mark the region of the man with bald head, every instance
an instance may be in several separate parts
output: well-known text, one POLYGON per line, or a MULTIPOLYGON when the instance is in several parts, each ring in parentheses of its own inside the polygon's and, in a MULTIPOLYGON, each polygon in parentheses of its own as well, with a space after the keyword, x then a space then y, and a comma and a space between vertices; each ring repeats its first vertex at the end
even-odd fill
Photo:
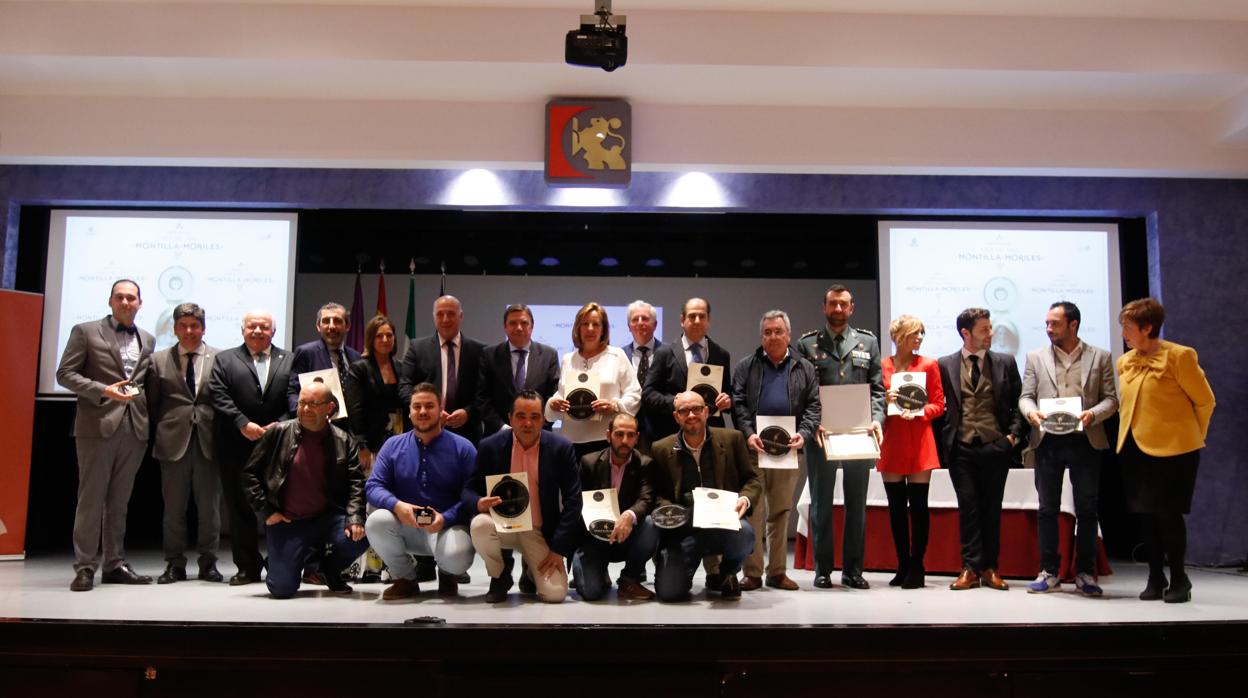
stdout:
POLYGON ((241 483, 241 473, 257 442, 268 429, 288 415, 287 391, 291 367, 290 354, 271 343, 276 329, 271 313, 260 309, 247 312, 242 319, 243 345, 216 354, 209 382, 210 397, 216 414, 213 423, 215 447, 229 520, 232 554, 238 572, 229 580, 232 586, 259 582, 263 560, 259 552, 257 518, 248 502, 241 483))
POLYGON ((435 300, 433 307, 433 319, 436 331, 431 335, 413 340, 404 355, 398 380, 400 397, 406 403, 410 404, 413 386, 423 383, 430 383, 439 389, 443 404, 442 413, 443 427, 477 445, 482 437, 481 415, 475 401, 479 369, 484 343, 462 335, 460 328, 464 315, 461 303, 455 296, 445 295, 435 300))
POLYGON ((265 519, 269 556, 266 583, 273 598, 291 598, 300 587, 301 571, 311 556, 330 549, 321 562, 329 589, 336 593, 351 593, 351 587, 342 579, 341 572, 369 547, 365 538, 364 476, 356 442, 348 432, 330 423, 330 417, 338 410, 337 400, 327 386, 318 380, 301 387, 296 403, 297 418, 272 425, 260 438, 243 472, 242 481, 251 508, 265 519))

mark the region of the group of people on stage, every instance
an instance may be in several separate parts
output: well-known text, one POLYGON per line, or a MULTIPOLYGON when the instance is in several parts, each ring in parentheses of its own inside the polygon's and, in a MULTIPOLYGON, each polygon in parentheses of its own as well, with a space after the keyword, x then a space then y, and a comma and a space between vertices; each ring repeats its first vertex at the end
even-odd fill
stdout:
POLYGON ((455 596, 477 554, 490 578, 486 602, 504 602, 516 577, 513 550, 521 551, 520 592, 561 603, 572 585, 584 601, 603 599, 611 586, 608 564, 625 563, 616 581, 619 599, 675 602, 689 598, 697 568, 705 567, 706 591, 729 600, 760 587, 799 589, 787 573, 787 531, 799 470, 758 467, 765 444, 758 417, 793 417, 796 427, 786 446, 805 455, 809 479, 815 588, 831 588, 836 548, 833 509, 838 469, 843 483, 840 583, 853 590, 870 588, 863 576, 867 485, 872 467, 882 474, 899 565, 890 586, 924 587, 931 471, 944 465, 957 495, 963 568, 950 589, 1009 588, 998 572, 1002 499, 1009 469, 1022 458, 1035 467, 1041 571, 1027 589, 1038 594, 1060 588, 1057 519, 1064 473, 1070 472, 1076 511, 1076 589, 1099 597, 1095 566, 1101 453, 1110 447, 1103 422, 1121 414, 1117 445, 1130 508, 1143 516, 1150 575, 1140 599, 1189 600, 1191 583, 1184 572, 1185 522, 1215 398, 1192 349, 1160 339, 1165 310, 1151 298, 1129 302, 1118 316, 1129 351, 1112 367, 1109 352, 1079 340, 1080 311, 1072 302, 1055 302, 1044 318, 1050 345, 1029 352, 1022 377, 1012 356, 993 351, 990 311, 969 307, 956 318, 962 349, 936 360, 922 355, 923 321, 903 314, 888 325, 895 353, 884 357, 875 334, 849 325, 855 308, 849 288, 833 284, 823 296, 824 326, 793 341, 789 316, 777 309, 761 316, 759 348, 736 363, 710 336, 711 306, 695 297, 681 307, 679 340, 659 342, 655 309, 643 300, 627 306, 628 344, 613 347, 607 311, 589 302, 576 313, 568 355, 532 340, 533 312, 523 304, 508 305, 502 317, 506 340, 490 346, 462 334, 463 307, 450 295, 433 303, 435 331, 397 356, 395 325, 382 315, 367 321, 362 354, 345 345, 352 319, 344 306, 327 302, 316 314, 319 338, 288 352, 272 344, 276 324, 270 312, 255 309, 241 318, 242 344, 226 351, 204 345, 205 310, 191 302, 172 311, 177 345, 153 354, 154 337, 133 323, 143 301, 137 282, 123 278, 110 287, 110 316, 74 327, 57 371, 58 382, 79 396, 75 427, 79 474, 73 591, 91 590, 97 568, 103 583, 149 584, 125 562, 124 531, 132 484, 150 438, 162 471, 164 584, 187 579, 187 512, 195 496, 198 579, 217 582, 218 498, 225 496, 237 586, 265 580, 272 597, 289 598, 306 582, 348 593, 347 569, 360 559, 384 563, 390 578, 383 600, 410 598, 436 579, 438 595, 455 596), (879 445, 879 460, 829 460, 824 445, 819 386, 869 384, 871 431, 879 445), (740 529, 701 528, 670 513, 693 509, 697 487, 736 493, 723 509, 740 529), (498 525, 504 502, 486 479, 522 473, 527 481, 531 527, 498 525), (582 519, 582 491, 614 490, 620 515, 595 537, 582 519), (689 367, 697 363, 721 368, 719 391, 689 391, 689 367), (338 420, 339 400, 324 382, 301 382, 300 375, 328 369, 339 376, 348 416, 338 420), (1077 397, 1081 408, 1062 429, 1040 406, 1077 397), (925 375, 926 399, 918 402, 903 387, 913 374, 925 375), (596 375, 590 400, 568 382, 596 375), (268 557, 259 551, 261 519, 268 557), (654 590, 645 586, 653 561, 654 590))

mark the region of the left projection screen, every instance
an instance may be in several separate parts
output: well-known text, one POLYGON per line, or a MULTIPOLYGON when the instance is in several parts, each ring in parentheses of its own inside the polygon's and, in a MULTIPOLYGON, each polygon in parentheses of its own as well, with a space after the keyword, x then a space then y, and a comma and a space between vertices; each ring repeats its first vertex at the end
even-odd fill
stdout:
POLYGON ((241 343, 240 325, 243 314, 254 307, 271 311, 276 325, 275 344, 289 349, 294 291, 297 214, 288 213, 53 210, 50 223, 38 392, 47 395, 67 393, 55 382, 55 371, 73 325, 109 315, 107 302, 113 281, 130 277, 140 285, 144 302, 135 323, 156 336, 156 351, 175 344, 172 315, 174 307, 183 302, 197 302, 206 312, 205 342, 221 350, 241 343))

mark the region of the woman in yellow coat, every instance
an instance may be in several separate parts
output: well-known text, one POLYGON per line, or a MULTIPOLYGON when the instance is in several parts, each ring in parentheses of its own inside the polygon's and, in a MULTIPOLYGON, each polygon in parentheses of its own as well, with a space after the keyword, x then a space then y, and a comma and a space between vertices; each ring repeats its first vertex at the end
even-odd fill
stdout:
POLYGON ((1119 315, 1124 342, 1131 348, 1117 362, 1120 385, 1120 426, 1117 446, 1129 510, 1141 515, 1144 542, 1148 552, 1149 572, 1148 584, 1138 598, 1144 600, 1163 599, 1166 603, 1185 602, 1191 598, 1191 583, 1184 571, 1186 536, 1184 514, 1189 512, 1199 463, 1215 401, 1194 349, 1158 338, 1165 315, 1162 305, 1151 297, 1127 303, 1119 315), (1171 576, 1168 585, 1164 571, 1164 559, 1169 561, 1171 576))

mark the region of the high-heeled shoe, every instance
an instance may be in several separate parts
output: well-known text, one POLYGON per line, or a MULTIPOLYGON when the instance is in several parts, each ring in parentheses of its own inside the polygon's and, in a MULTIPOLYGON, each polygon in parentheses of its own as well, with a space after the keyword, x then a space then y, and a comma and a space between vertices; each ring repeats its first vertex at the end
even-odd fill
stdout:
POLYGON ((1191 601, 1191 592, 1192 586, 1190 580, 1185 576, 1176 579, 1172 579, 1169 587, 1164 593, 1164 603, 1183 603, 1191 601))
POLYGON ((904 583, 908 576, 910 565, 908 560, 902 559, 899 562, 896 574, 887 584, 891 587, 899 587, 904 585, 904 583))
POLYGON ((912 561, 904 581, 901 585, 903 589, 918 589, 925 587, 925 569, 923 563, 912 561))
POLYGON ((1139 599, 1145 601, 1150 601, 1161 600, 1167 592, 1167 582, 1164 576, 1154 576, 1150 575, 1146 587, 1139 595, 1139 599))

